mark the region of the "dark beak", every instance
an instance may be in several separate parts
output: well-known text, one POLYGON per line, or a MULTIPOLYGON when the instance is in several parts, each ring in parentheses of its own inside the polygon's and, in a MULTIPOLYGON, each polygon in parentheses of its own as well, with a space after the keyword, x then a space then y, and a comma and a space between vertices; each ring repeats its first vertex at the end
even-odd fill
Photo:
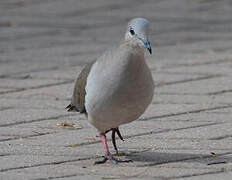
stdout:
POLYGON ((143 40, 142 38, 142 41, 149 52, 151 55, 152 53, 152 51, 150 43, 148 40, 143 40))

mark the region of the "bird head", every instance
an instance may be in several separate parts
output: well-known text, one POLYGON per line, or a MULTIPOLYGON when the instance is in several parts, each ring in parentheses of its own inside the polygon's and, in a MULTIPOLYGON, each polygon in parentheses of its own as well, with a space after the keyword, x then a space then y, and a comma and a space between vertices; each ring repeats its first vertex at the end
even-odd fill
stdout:
POLYGON ((135 45, 148 50, 151 55, 152 51, 150 43, 148 39, 149 24, 148 20, 147 20, 143 18, 134 18, 128 23, 126 32, 125 36, 125 40, 128 41, 133 41, 133 45, 134 43, 135 45))

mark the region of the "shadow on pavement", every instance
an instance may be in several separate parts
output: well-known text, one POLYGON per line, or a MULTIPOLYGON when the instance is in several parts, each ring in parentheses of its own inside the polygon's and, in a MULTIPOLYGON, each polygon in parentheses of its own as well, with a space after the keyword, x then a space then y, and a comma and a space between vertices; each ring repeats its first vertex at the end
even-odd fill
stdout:
POLYGON ((133 161, 137 161, 144 162, 148 163, 148 165, 157 165, 169 163, 180 162, 180 161, 191 162, 202 163, 208 165, 219 164, 223 164, 227 163, 232 162, 232 157, 226 156, 226 155, 232 153, 226 153, 218 155, 214 154, 208 154, 210 155, 205 154, 201 154, 181 153, 170 153, 150 152, 140 152, 142 153, 137 153, 134 155, 127 158, 129 158, 133 161))

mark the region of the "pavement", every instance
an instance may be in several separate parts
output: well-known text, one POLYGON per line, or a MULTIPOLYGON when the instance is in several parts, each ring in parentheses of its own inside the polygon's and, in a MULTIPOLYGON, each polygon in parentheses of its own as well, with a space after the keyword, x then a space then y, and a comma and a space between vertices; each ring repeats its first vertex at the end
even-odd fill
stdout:
MULTIPOLYGON (((69 180, 106 179, 133 179, 148 180, 152 179, 165 180, 173 179, 202 180, 228 180, 232 178, 232 32, 232 21, 231 12, 232 4, 230 0, 148 0, 144 1, 134 0, 100 0, 96 1, 84 0, 1 0, 0 5, 0 180, 29 180, 65 179, 69 180), (124 33, 126 24, 132 17, 145 17, 150 21, 152 30, 150 36, 153 52, 151 56, 147 54, 147 62, 152 71, 156 84, 155 95, 152 103, 144 114, 134 122, 120 127, 125 140, 117 142, 121 154, 120 158, 133 160, 133 162, 116 165, 109 163, 102 165, 93 165, 94 161, 100 158, 104 153, 96 131, 87 121, 85 117, 76 113, 68 113, 65 109, 71 98, 75 79, 85 64, 95 59, 107 48, 120 42, 124 33)), ((113 153, 113 147, 110 142, 110 147, 113 153)))

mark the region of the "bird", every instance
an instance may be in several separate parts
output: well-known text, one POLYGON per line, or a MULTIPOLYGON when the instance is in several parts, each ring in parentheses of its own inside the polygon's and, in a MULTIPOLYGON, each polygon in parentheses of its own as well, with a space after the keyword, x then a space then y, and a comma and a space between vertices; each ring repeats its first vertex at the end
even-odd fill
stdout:
POLYGON ((85 114, 90 124, 91 124, 96 128, 98 132, 105 151, 105 155, 103 159, 94 163, 97 164, 101 164, 109 161, 114 164, 125 161, 118 159, 112 155, 109 149, 107 141, 106 133, 112 131, 112 142, 117 154, 118 152, 115 139, 115 134, 117 134, 121 140, 124 140, 119 130, 119 126, 133 121, 139 118, 145 111, 152 101, 154 93, 154 81, 150 70, 145 60, 145 55, 146 49, 152 55, 152 51, 150 41, 148 40, 149 28, 149 21, 144 18, 134 18, 128 22, 124 38, 120 44, 106 51, 94 61, 86 65, 80 73, 75 83, 74 89, 70 104, 66 108, 70 111, 74 111, 85 114))

